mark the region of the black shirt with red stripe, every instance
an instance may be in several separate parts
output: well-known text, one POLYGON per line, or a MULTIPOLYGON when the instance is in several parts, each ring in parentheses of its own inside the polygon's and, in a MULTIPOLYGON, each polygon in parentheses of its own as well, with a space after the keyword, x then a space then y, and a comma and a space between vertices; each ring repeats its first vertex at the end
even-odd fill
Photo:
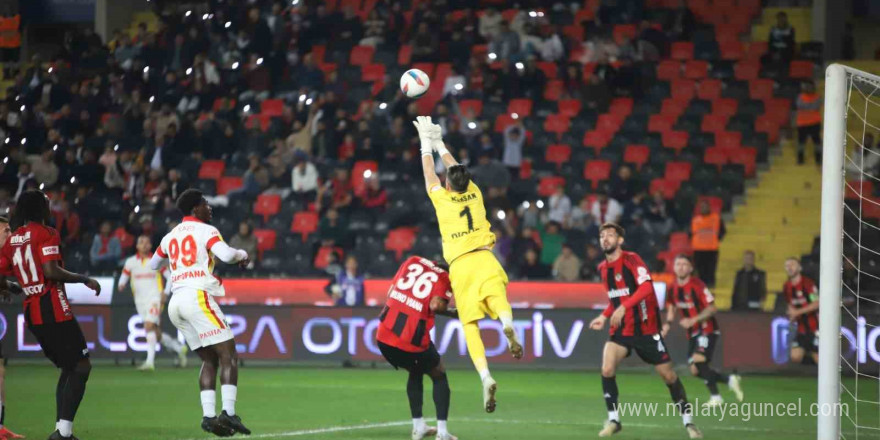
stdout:
MULTIPOLYGON (((700 280, 691 276, 687 283, 680 285, 674 282, 666 298, 666 305, 675 306, 684 318, 694 318, 698 315, 706 308, 714 303, 714 297, 706 285, 700 280)), ((703 321, 696 323, 688 329, 689 336, 693 337, 703 335, 715 334, 720 332, 720 328, 715 317, 713 316, 703 321)))
POLYGON ((622 251, 621 256, 613 262, 603 261, 598 267, 602 282, 606 287, 610 303, 602 314, 609 318, 619 306, 623 305, 627 307, 621 326, 610 328, 610 334, 620 336, 630 336, 651 335, 659 333, 659 308, 650 273, 641 258, 634 252, 622 251))
MULTIPOLYGON (((784 293, 788 304, 796 309, 800 309, 819 300, 818 293, 818 289, 814 281, 807 277, 801 275, 798 282, 794 283, 790 280, 786 281, 784 285, 784 293)), ((814 333, 818 331, 818 309, 814 311, 802 315, 797 318, 798 332, 800 334, 814 333)))
POLYGON ((24 306, 25 316, 29 324, 34 325, 73 320, 73 315, 65 291, 64 284, 46 279, 43 272, 43 263, 50 261, 58 261, 63 268, 60 245, 60 236, 54 228, 33 221, 13 231, 0 251, 0 274, 7 276, 15 276, 25 293, 24 306))

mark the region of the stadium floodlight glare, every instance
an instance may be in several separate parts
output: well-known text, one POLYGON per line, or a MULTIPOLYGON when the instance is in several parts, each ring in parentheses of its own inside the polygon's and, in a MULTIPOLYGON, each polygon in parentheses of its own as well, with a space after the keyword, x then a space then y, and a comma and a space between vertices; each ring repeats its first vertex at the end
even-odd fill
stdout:
POLYGON ((23 112, 26 110, 26 106, 24 105, 23 105, 20 107, 20 111, 23 112))
POLYGON ((454 89, 458 91, 462 90, 464 87, 465 86, 461 83, 457 83, 454 85, 454 89))
POLYGON ((525 210, 526 209, 530 208, 530 202, 528 201, 523 201, 522 206, 525 210))
POLYGON ((257 59, 256 64, 258 65, 262 65, 263 62, 263 58, 261 57, 257 59))
POLYGON ((499 210, 497 214, 497 218, 500 220, 505 220, 506 216, 506 214, 503 210, 499 210))
POLYGON ((523 70, 524 68, 524 64, 521 62, 517 62, 515 65, 516 69, 519 70, 523 70))
POLYGON ((518 113, 511 113, 511 115, 512 119, 516 120, 520 118, 519 117, 518 113))
POLYGON ((205 13, 206 14, 203 14, 202 18, 203 20, 207 20, 209 18, 209 14, 205 13))
POLYGON ((53 71, 54 70, 53 67, 49 67, 48 69, 48 73, 50 73, 50 75, 53 71))
POLYGON ((54 144, 53 149, 53 151, 57 151, 59 146, 57 145, 59 144, 54 144))
POLYGON ((366 180, 367 179, 371 178, 372 174, 372 171, 368 169, 364 171, 363 176, 366 180))
POLYGON ((227 21, 224 26, 224 27, 228 29, 229 28, 231 27, 231 21, 227 21))
POLYGON ((8 156, 6 157, 4 157, 3 162, 5 164, 7 164, 9 159, 8 156))
POLYGON ((138 205, 136 205, 134 209, 134 213, 138 214, 140 210, 140 206, 138 205))
MULTIPOLYGON (((876 419, 859 413, 858 409, 867 403, 877 405, 877 370, 865 370, 851 354, 841 352, 841 328, 854 328, 864 312, 861 308, 872 308, 878 303, 862 285, 877 279, 876 273, 863 258, 878 253, 866 237, 880 229, 867 218, 869 210, 875 211, 880 203, 873 197, 871 184, 880 179, 875 170, 863 165, 877 152, 865 144, 865 136, 876 130, 880 119, 880 77, 847 66, 832 64, 826 70, 824 104, 820 254, 820 278, 819 339, 821 347, 818 364, 818 394, 817 439, 824 440, 875 436, 880 427, 876 419), (855 279, 841 276, 845 269, 854 269, 855 279)), ((867 344, 867 350, 875 350, 875 341, 855 338, 849 342, 859 354, 867 344)))
POLYGON ((27 141, 27 138, 22 138, 21 143, 21 145, 25 145, 27 141))
POLYGON ((186 10, 185 17, 189 17, 192 13, 191 9, 190 11, 189 9, 187 12, 186 10))
POLYGON ((5 143, 8 144, 10 143, 10 138, 8 137, 5 138, 5 143))
POLYGON ((536 203, 537 208, 539 209, 543 209, 544 205, 544 202, 542 200, 538 200, 536 203))
POLYGON ((239 61, 238 63, 237 61, 233 63, 231 67, 234 70, 238 69, 239 65, 239 61))
POLYGON ((149 102, 152 103, 154 102, 155 98, 155 96, 152 96, 149 98, 149 102))
POLYGON ((145 74, 149 72, 150 69, 149 66, 145 66, 143 70, 143 71, 145 74))
POLYGON ((312 98, 308 98, 306 101, 306 105, 311 105, 313 103, 313 99, 312 98))
POLYGON ((387 107, 387 103, 383 102, 379 104, 379 109, 381 110, 385 110, 387 107))
POLYGON ((72 184, 76 182, 76 177, 74 176, 72 176, 70 180, 71 185, 72 184))
POLYGON ((306 100, 307 96, 305 94, 301 94, 299 97, 299 102, 304 102, 306 100))
POLYGON ((248 104, 243 107, 243 112, 246 113, 250 112, 251 106, 248 104))
POLYGON ((193 71, 194 70, 190 67, 191 68, 187 68, 186 73, 186 75, 191 75, 193 71))
POLYGON ((42 182, 39 186, 39 190, 41 190, 41 191, 45 188, 45 184, 43 183, 42 182))
POLYGON ((119 144, 115 144, 114 147, 114 151, 118 151, 119 147, 119 144))
POLYGON ((529 16, 533 18, 538 16, 536 11, 530 11, 529 14, 529 16))
POLYGON ((477 128, 477 124, 473 121, 468 123, 468 128, 473 130, 477 128))
POLYGON ((497 59, 497 54, 493 53, 495 52, 491 52, 487 54, 489 59, 495 61, 493 60, 497 59))

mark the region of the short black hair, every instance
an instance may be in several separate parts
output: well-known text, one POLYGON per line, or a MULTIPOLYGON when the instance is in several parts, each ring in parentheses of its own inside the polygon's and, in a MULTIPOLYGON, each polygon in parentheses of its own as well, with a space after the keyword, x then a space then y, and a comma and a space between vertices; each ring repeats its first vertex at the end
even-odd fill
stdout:
POLYGON ((35 222, 42 223, 48 220, 49 216, 49 202, 46 196, 42 191, 36 190, 29 190, 22 193, 18 199, 12 217, 11 228, 16 229, 24 225, 29 222, 35 222))
POLYGON ((600 233, 607 229, 613 229, 621 237, 625 237, 625 229, 617 223, 611 222, 607 222, 602 224, 599 229, 600 233))
POLYGON ((185 215, 191 215, 193 209, 201 203, 203 199, 203 193, 199 190, 191 188, 184 191, 179 197, 176 203, 178 209, 185 215))
POLYGON ((692 258, 689 255, 682 253, 675 255, 675 259, 683 259, 687 261, 693 266, 693 262, 692 258))
POLYGON ((449 167, 447 173, 447 180, 451 189, 456 192, 462 192, 466 191, 471 179, 471 175, 467 168, 463 165, 458 164, 449 167))

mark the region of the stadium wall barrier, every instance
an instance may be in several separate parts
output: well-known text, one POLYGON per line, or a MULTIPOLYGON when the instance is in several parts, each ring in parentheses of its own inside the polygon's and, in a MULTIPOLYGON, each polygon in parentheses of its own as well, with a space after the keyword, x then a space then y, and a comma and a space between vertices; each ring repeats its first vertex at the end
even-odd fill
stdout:
MULTIPOLYGON (((239 306, 223 306, 228 323, 235 333, 238 349, 243 359, 288 362, 350 362, 364 364, 383 361, 374 342, 380 308, 337 308, 306 306, 239 306)), ((516 327, 524 343, 526 354, 522 361, 514 361, 508 354, 499 323, 492 321, 481 321, 488 356, 493 364, 514 364, 538 368, 595 369, 600 367, 602 347, 607 339, 607 330, 595 333, 587 328, 589 321, 599 314, 597 310, 571 309, 517 309, 514 314, 516 327)), ((718 317, 723 332, 713 360, 716 366, 743 371, 778 371, 785 368, 788 357, 788 344, 792 335, 786 318, 762 313, 720 313, 718 317)), ((132 305, 74 305, 73 309, 84 331, 93 357, 122 360, 141 358, 146 348, 142 321, 132 305)), ((3 305, 0 309, 0 330, 4 356, 12 359, 41 358, 40 348, 26 327, 20 305, 3 305)), ((864 366, 866 370, 875 369, 880 361, 877 345, 880 329, 866 328, 864 317, 858 329, 844 329, 844 354, 864 366), (859 344, 860 352, 854 350, 856 339, 869 344, 859 344)), ((459 321, 439 317, 432 336, 446 363, 451 366, 469 367, 470 363, 459 321)), ((666 338, 666 345, 675 363, 681 366, 686 364, 688 342, 682 329, 676 326, 666 338)), ((162 329, 173 335, 177 334, 165 314, 162 329)), ((643 366, 634 355, 626 361, 626 365, 643 366)))

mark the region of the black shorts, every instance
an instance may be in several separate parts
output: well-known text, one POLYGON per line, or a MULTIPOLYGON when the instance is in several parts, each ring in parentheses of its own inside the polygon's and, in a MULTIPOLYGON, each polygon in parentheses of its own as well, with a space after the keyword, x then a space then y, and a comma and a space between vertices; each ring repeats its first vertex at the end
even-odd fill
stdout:
POLYGON ((807 142, 808 138, 812 140, 815 146, 821 146, 822 141, 821 138, 821 124, 815 124, 813 125, 798 127, 797 131, 799 146, 802 146, 807 142))
POLYGON ((610 341, 627 348, 627 358, 634 351, 645 362, 652 365, 657 365, 670 362, 671 358, 666 348, 665 342, 660 334, 653 335, 631 336, 624 336, 612 335, 610 341))
POLYGON ((435 368, 440 362, 442 358, 432 342, 428 349, 422 352, 408 352, 378 341, 378 346, 383 356, 395 369, 402 368, 408 371, 416 373, 427 373, 435 368))
POLYGON ((807 333, 797 333, 791 347, 794 348, 803 348, 805 351, 818 353, 818 334, 813 332, 809 332, 807 333))
POLYGON ((75 318, 69 321, 59 322, 46 322, 40 325, 28 325, 29 329, 39 343, 46 357, 54 363, 58 368, 67 369, 73 369, 81 359, 88 358, 89 354, 85 338, 78 323, 75 318))
POLYGON ((716 344, 719 335, 716 333, 706 335, 702 334, 696 336, 692 336, 689 338, 688 359, 688 363, 692 365, 694 354, 700 354, 704 356, 707 362, 711 361, 716 344))

